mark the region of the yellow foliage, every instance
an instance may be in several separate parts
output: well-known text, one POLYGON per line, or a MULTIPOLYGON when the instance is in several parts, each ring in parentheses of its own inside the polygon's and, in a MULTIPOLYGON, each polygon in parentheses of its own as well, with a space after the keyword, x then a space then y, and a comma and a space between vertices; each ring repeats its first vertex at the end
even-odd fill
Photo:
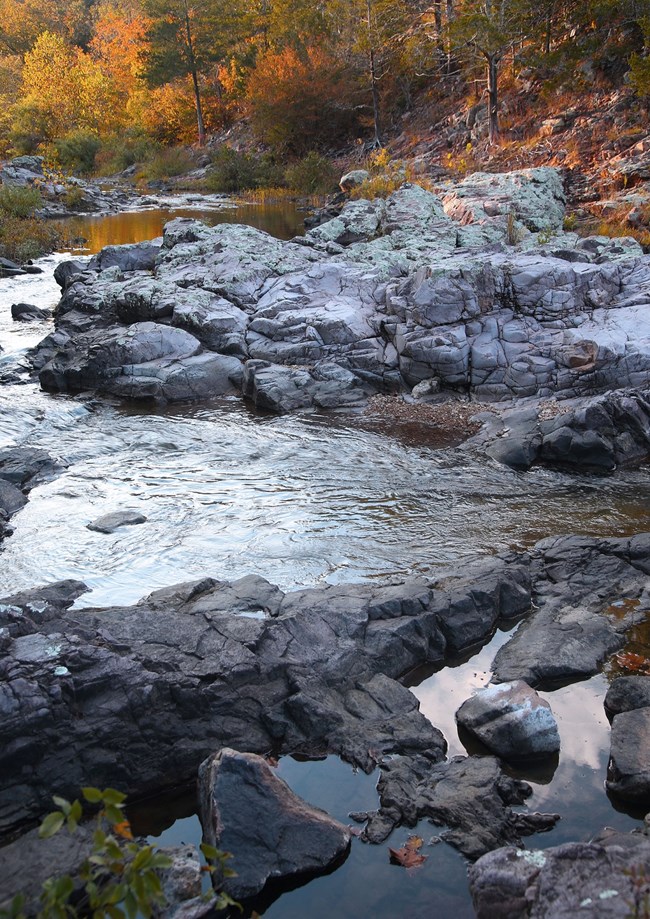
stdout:
POLYGON ((59 138, 74 128, 82 128, 104 135, 125 123, 125 113, 114 84, 102 71, 98 63, 80 49, 71 47, 58 35, 45 31, 37 40, 32 50, 25 55, 20 106, 25 110, 31 110, 38 118, 43 136, 47 139, 59 138))

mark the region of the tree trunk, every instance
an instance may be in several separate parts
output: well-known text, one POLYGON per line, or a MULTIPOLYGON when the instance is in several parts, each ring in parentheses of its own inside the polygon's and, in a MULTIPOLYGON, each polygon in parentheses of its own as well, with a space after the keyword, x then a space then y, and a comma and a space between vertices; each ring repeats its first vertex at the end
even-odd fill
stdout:
POLYGON ((185 21, 188 56, 193 85, 197 118, 198 140, 199 146, 204 146, 206 138, 202 107, 194 47, 192 37, 190 18, 187 0, 185 0, 184 6, 185 12, 185 21))
POLYGON ((375 51, 372 32, 371 11, 371 0, 366 0, 369 54, 369 63, 371 90, 372 94, 373 110, 374 138, 374 147, 382 147, 380 128, 379 97, 376 72, 375 51))
POLYGON ((488 116, 488 136, 489 144, 497 144, 499 136, 498 111, 498 58, 495 54, 486 55, 487 65, 488 116))

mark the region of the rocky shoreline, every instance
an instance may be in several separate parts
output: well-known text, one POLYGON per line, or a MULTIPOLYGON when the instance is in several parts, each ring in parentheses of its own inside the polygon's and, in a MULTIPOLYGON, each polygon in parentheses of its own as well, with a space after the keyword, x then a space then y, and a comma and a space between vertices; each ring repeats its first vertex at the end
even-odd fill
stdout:
POLYGON ((650 259, 633 239, 581 238, 562 231, 563 193, 557 172, 543 168, 498 176, 471 176, 441 198, 415 185, 405 185, 385 201, 350 201, 338 216, 285 243, 245 226, 209 227, 182 218, 167 225, 162 243, 107 248, 88 265, 66 264, 56 272, 64 293, 55 315, 56 331, 37 348, 32 360, 43 387, 48 391, 102 393, 138 401, 176 402, 239 392, 260 410, 279 412, 361 407, 375 393, 395 393, 411 404, 436 404, 450 399, 489 404, 501 419, 473 438, 470 446, 519 469, 538 463, 602 472, 645 462, 650 454, 648 395, 650 391, 650 259), (552 418, 545 412, 551 401, 562 407, 552 418))
MULTIPOLYGON (((616 896, 602 898, 598 867, 568 884, 561 906, 544 892, 564 871, 563 851, 542 857, 521 848, 523 837, 550 829, 561 815, 521 812, 531 786, 508 775, 509 759, 557 755, 553 725, 534 691, 595 675, 649 613, 650 533, 627 538, 561 537, 441 573, 383 585, 351 584, 285 592, 256 574, 231 582, 207 578, 156 591, 133 606, 75 610, 74 602, 88 588, 80 581, 60 582, 0 599, 0 837, 21 834, 49 809, 52 792, 74 797, 82 785, 117 786, 137 798, 201 777, 202 822, 208 839, 224 846, 246 834, 228 822, 233 814, 256 812, 227 776, 254 773, 258 787, 276 788, 261 756, 336 754, 365 772, 380 767, 378 809, 353 815, 365 841, 377 845, 399 826, 411 827, 424 817, 445 828, 440 837, 474 862, 470 877, 478 916, 492 916, 495 902, 505 903, 503 916, 625 915, 624 871, 648 858, 644 834, 576 845, 573 864, 605 865, 617 880, 616 896), (522 620, 515 634, 495 655, 492 691, 457 717, 493 754, 446 758, 447 742, 401 680, 424 664, 440 666, 489 640, 496 628, 522 620)), ((350 201, 339 214, 286 244, 247 226, 206 227, 186 218, 168 223, 162 241, 106 248, 87 264, 66 262, 55 273, 62 290, 53 332, 30 353, 33 371, 46 391, 96 395, 154 404, 238 395, 263 411, 378 410, 428 420, 465 449, 524 471, 536 463, 599 475, 648 462, 650 450, 650 259, 633 240, 583 239, 562 230, 564 195, 556 171, 538 168, 500 176, 474 175, 441 195, 407 184, 385 201, 350 201)), ((650 806, 650 751, 638 741, 648 727, 647 695, 637 685, 632 703, 608 698, 613 718, 610 793, 650 806)), ((245 899, 260 892, 269 878, 321 871, 345 854, 351 834, 275 789, 269 813, 297 814, 306 834, 327 823, 328 856, 276 859, 242 848, 233 855, 253 868, 232 891, 245 899)), ((9 865, 23 862, 34 837, 28 833, 1 850, 9 865)), ((0 906, 17 890, 9 872, 0 889, 0 906)), ((0 461, 0 480, 13 481, 2 471, 21 459, 10 450, 0 461)), ((6 519, 25 499, 4 491, 6 519)), ((46 465, 17 482, 24 489, 50 466, 46 465)))

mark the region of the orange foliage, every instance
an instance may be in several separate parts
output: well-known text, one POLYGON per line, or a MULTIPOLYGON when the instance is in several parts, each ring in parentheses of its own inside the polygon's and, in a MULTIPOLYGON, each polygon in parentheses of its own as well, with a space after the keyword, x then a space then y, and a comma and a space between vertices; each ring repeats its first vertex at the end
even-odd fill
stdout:
POLYGON ((165 84, 161 87, 144 91, 133 104, 144 129, 157 140, 163 143, 193 143, 196 138, 196 112, 191 78, 187 76, 165 84))
POLYGON ((149 26, 149 20, 141 13, 136 5, 128 0, 103 0, 95 6, 95 17, 94 35, 89 46, 92 55, 99 63, 102 70, 114 83, 120 93, 128 99, 137 89, 141 88, 141 54, 144 48, 146 31, 149 26))
POLYGON ((319 147, 330 146, 357 132, 359 127, 355 108, 360 94, 352 74, 345 65, 320 48, 311 48, 301 54, 289 47, 277 52, 268 52, 260 58, 248 81, 247 98, 253 126, 260 138, 278 149, 299 155, 319 147))

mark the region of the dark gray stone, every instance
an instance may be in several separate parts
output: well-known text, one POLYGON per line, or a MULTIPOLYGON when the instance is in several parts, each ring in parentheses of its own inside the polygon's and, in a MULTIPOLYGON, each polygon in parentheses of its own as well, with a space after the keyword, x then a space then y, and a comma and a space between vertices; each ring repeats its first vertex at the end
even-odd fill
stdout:
POLYGON ((458 849, 469 858, 474 859, 500 845, 519 843, 521 836, 552 828, 559 819, 558 815, 518 814, 509 806, 522 803, 533 791, 527 783, 512 779, 502 772, 497 760, 492 757, 466 757, 456 756, 448 762, 435 764, 421 757, 402 757, 382 765, 378 788, 381 806, 377 812, 366 815, 369 819, 363 835, 369 842, 380 843, 399 825, 413 826, 425 816, 435 824, 448 827, 440 836, 444 840, 458 849))
POLYGON ((645 707, 619 713, 614 718, 612 723, 610 757, 607 776, 607 787, 610 792, 624 799, 650 805, 650 707, 645 707))
POLYGON ((650 707, 650 676, 640 675, 631 675, 617 678, 612 683, 607 692, 604 703, 607 713, 612 716, 623 712, 641 708, 650 707))
POLYGON ((140 512, 126 510, 113 512, 102 516, 87 524, 87 528, 94 531, 106 534, 111 534, 120 527, 136 525, 146 522, 147 518, 140 512))
POLYGON ((11 305, 11 311, 12 319, 23 322, 40 321, 47 319, 52 315, 51 311, 42 309, 32 304, 21 303, 11 305))
POLYGON ((293 793, 262 757, 225 748, 202 764, 199 773, 199 788, 201 817, 205 841, 232 854, 238 875, 232 878, 214 878, 217 884, 223 883, 225 890, 236 899, 246 899, 260 892, 270 879, 287 879, 302 875, 320 874, 347 854, 351 837, 349 830, 319 809, 313 807, 293 793))

